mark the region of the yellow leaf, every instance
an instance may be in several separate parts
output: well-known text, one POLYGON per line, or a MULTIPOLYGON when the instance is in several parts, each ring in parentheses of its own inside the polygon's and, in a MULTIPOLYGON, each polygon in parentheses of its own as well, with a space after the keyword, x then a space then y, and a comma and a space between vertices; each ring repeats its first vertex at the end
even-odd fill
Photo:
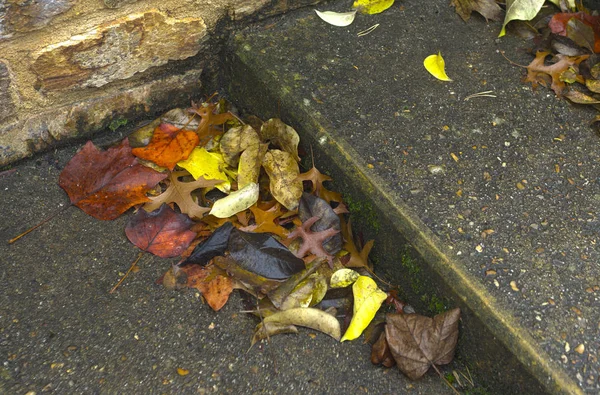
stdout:
POLYGON ((445 71, 445 62, 441 55, 440 51, 436 56, 436 54, 428 56, 424 61, 424 66, 428 72, 438 79, 444 81, 452 81, 447 75, 445 71))
POLYGON ((353 7, 358 9, 361 13, 366 14, 377 14, 382 12, 389 8, 394 4, 394 0, 357 0, 353 3, 353 7))
POLYGON ((271 193, 276 200, 289 210, 294 210, 298 207, 299 201, 303 191, 302 181, 298 180, 299 172, 299 168, 297 163, 292 154, 284 151, 272 149, 267 152, 263 159, 262 165, 270 179, 269 185, 271 193))
POLYGON ((181 376, 185 376, 189 374, 189 370, 181 368, 177 368, 177 373, 181 376))
POLYGON ((351 269, 346 268, 335 271, 332 275, 330 279, 330 288, 342 288, 347 286, 355 282, 358 278, 360 276, 359 273, 351 269))
POLYGON ((387 298, 387 294, 378 288, 375 282, 370 277, 364 276, 360 276, 353 285, 354 305, 353 309, 354 313, 349 326, 341 341, 349 340, 353 340, 359 337, 372 320, 383 302, 387 298))
POLYGON ((205 148, 195 147, 187 160, 178 162, 177 165, 189 171, 195 179, 202 177, 208 180, 226 180, 226 181, 215 186, 225 193, 229 193, 231 185, 226 173, 223 170, 226 165, 221 155, 209 152, 205 148))

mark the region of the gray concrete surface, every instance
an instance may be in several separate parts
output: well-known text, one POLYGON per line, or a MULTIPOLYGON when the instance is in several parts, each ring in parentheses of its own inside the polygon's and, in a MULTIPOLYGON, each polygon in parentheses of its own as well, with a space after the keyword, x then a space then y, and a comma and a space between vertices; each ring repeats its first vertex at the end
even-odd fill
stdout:
MULTIPOLYGON (((230 90, 238 105, 262 117, 280 116, 303 133, 304 141, 327 158, 327 171, 350 175, 343 192, 359 191, 373 200, 380 220, 393 219, 388 234, 378 233, 376 245, 394 245, 392 232, 402 233, 426 259, 426 268, 437 280, 428 285, 434 292, 442 290, 467 311, 464 326, 483 324, 490 337, 461 338, 466 359, 492 361, 481 368, 482 375, 491 374, 495 352, 477 354, 471 343, 500 343, 521 362, 521 371, 530 372, 548 392, 562 393, 600 392, 598 353, 600 348, 600 250, 598 246, 600 181, 600 139, 589 123, 596 110, 570 104, 542 87, 535 91, 520 81, 525 71, 508 63, 498 51, 504 50, 514 61, 527 65, 533 58, 526 52, 533 44, 511 36, 498 39, 499 23, 487 23, 475 15, 466 25, 446 3, 405 0, 380 15, 358 16, 352 26, 339 28, 325 24, 310 8, 258 24, 236 36, 226 62, 230 66, 230 90), (452 83, 436 81, 421 65, 426 56, 442 51, 452 83), (357 38, 357 33, 377 23, 379 27, 367 36, 357 38), (466 99, 468 95, 489 90, 496 96, 466 99)), ((374 253, 382 269, 403 278, 410 275, 391 246, 388 255, 374 253)), ((495 389, 515 375, 500 364, 495 389)), ((332 2, 326 9, 348 10, 347 2, 332 2)), ((511 390, 531 393, 540 390, 517 384, 511 390)))

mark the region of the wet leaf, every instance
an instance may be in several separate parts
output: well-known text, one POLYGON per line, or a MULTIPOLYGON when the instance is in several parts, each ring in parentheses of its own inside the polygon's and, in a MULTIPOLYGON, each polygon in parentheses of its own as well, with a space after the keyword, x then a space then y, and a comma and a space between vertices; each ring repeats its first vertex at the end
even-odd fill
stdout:
POLYGON ((205 265, 213 258, 217 256, 223 256, 228 246, 229 239, 233 226, 231 222, 226 222, 215 230, 210 237, 195 247, 191 255, 180 263, 180 265, 191 264, 205 265))
POLYGON ((318 258, 306 264, 306 268, 291 276, 280 286, 267 294, 269 298, 275 307, 280 308, 284 304, 286 299, 299 284, 315 272, 325 261, 323 258, 318 258))
POLYGON ((279 309, 286 310, 299 307, 311 307, 319 303, 325 295, 327 291, 327 282, 324 276, 318 273, 314 273, 298 284, 286 299, 279 309))
POLYGON ((292 155, 284 151, 276 150, 269 150, 265 155, 262 164, 270 179, 270 191, 274 198, 289 210, 293 210, 297 208, 302 194, 302 182, 298 179, 299 171, 298 164, 292 155))
POLYGON ((330 24, 335 26, 342 27, 350 25, 355 20, 356 11, 347 12, 341 13, 330 11, 326 11, 322 12, 315 9, 316 14, 324 21, 330 24))
POLYGON ((458 324, 461 310, 457 308, 450 311, 436 315, 433 319, 415 314, 387 314, 386 319, 387 324, 385 329, 387 342, 399 369, 411 379, 415 380, 423 376, 432 364, 441 365, 449 363, 453 358, 458 337, 458 324))
POLYGON ((290 126, 284 123, 280 119, 274 118, 264 122, 260 130, 260 136, 262 140, 269 143, 285 152, 289 153, 297 162, 301 161, 298 155, 298 145, 300 140, 296 131, 290 126))
POLYGON ((150 200, 145 193, 166 177, 166 175, 139 164, 132 154, 127 138, 118 146, 102 152, 90 141, 69 161, 61 173, 59 179, 59 185, 66 191, 72 204, 78 207, 87 214, 101 220, 113 220, 134 205, 144 203, 150 200))
POLYGON ((149 213, 144 210, 139 210, 135 215, 131 217, 125 229, 125 232, 129 240, 135 245, 141 249, 152 253, 163 258, 169 258, 181 255, 187 248, 195 237, 196 233, 189 230, 194 222, 186 215, 177 213, 164 203, 159 209, 149 213))
POLYGON ((354 283, 359 277, 359 273, 351 269, 344 268, 334 272, 330 279, 330 288, 341 288, 346 287, 354 283))
POLYGON ((259 187, 257 183, 252 183, 239 190, 231 193, 227 196, 216 201, 209 213, 210 214, 218 218, 227 218, 237 213, 244 211, 256 203, 259 197, 259 187))
POLYGON ((177 162, 187 159, 190 154, 199 141, 197 134, 193 131, 187 130, 182 130, 170 124, 161 124, 155 130, 150 142, 146 147, 132 148, 132 153, 137 157, 148 160, 160 166, 173 170, 177 162))
POLYGON ((286 229, 278 224, 278 218, 282 216, 284 212, 283 211, 280 204, 276 203, 275 205, 266 211, 262 210, 256 205, 254 205, 249 208, 253 215, 255 224, 248 226, 240 230, 249 232, 260 233, 271 233, 285 239, 290 232, 286 229))
POLYGON ((574 41, 578 45, 588 49, 593 53, 596 39, 593 28, 576 18, 571 18, 567 24, 567 37, 574 41))
POLYGON ((436 78, 443 81, 452 81, 447 75, 445 71, 445 62, 441 55, 441 51, 437 54, 431 55, 425 58, 424 62, 424 66, 426 70, 436 78))
POLYGON ((196 147, 191 153, 187 159, 178 163, 179 166, 185 169, 196 179, 203 178, 206 180, 218 180, 223 181, 215 186, 225 193, 229 193, 231 185, 227 175, 224 171, 225 166, 226 166, 222 156, 217 153, 208 152, 205 148, 200 147, 196 147))
POLYGON ((310 231, 317 232, 325 231, 329 229, 337 230, 338 232, 329 238, 323 241, 323 247, 330 255, 334 255, 340 251, 342 246, 342 236, 340 232, 341 228, 340 218, 333 210, 329 203, 318 197, 308 193, 303 193, 299 203, 298 212, 300 218, 304 223, 314 216, 320 218, 310 227, 310 231))
POLYGON ((360 276, 353 285, 354 305, 353 311, 354 313, 349 326, 341 340, 342 341, 349 340, 353 340, 359 337, 374 317, 383 302, 387 298, 387 294, 379 289, 374 281, 370 277, 364 276, 360 276))
POLYGON ((567 98, 571 101, 575 103, 582 104, 600 104, 600 101, 594 98, 579 91, 572 89, 562 94, 564 95, 563 96, 567 98))
POLYGON ((216 311, 220 310, 227 302, 230 295, 233 290, 233 280, 221 269, 214 265, 207 266, 193 265, 188 265, 184 266, 177 266, 172 269, 177 272, 178 277, 183 275, 185 282, 185 286, 189 288, 194 288, 200 291, 209 306, 216 311))
MULTIPOLYGON (((313 308, 295 308, 273 314, 268 317, 264 318, 265 325, 272 323, 276 323, 280 325, 291 325, 307 327, 324 333, 334 338, 334 339, 339 340, 341 331, 339 323, 335 317, 321 310, 313 308)), ((262 323, 257 326, 256 331, 261 330, 262 323)))
POLYGON ((159 196, 150 198, 151 201, 142 207, 147 211, 153 211, 158 208, 164 203, 169 203, 173 202, 177 204, 181 212, 187 214, 191 217, 201 219, 211 208, 199 206, 190 194, 196 190, 202 188, 210 188, 221 182, 220 180, 206 180, 202 177, 195 181, 189 182, 179 181, 179 178, 189 174, 184 171, 171 172, 169 176, 170 183, 166 190, 159 196))
POLYGON ((505 30, 506 26, 510 21, 517 20, 521 20, 528 21, 534 18, 539 12, 545 0, 506 0, 506 13, 503 25, 499 37, 505 36, 505 30))
POLYGON ((502 10, 494 0, 451 0, 450 4, 455 7, 457 13, 465 22, 469 20, 472 12, 475 11, 482 15, 487 20, 492 20, 496 21, 502 19, 502 10))
POLYGON ((292 232, 288 236, 288 240, 293 240, 300 237, 303 240, 301 245, 296 254, 297 257, 303 257, 310 253, 320 257, 327 257, 330 267, 333 268, 333 256, 323 247, 323 243, 327 240, 329 240, 331 236, 336 235, 340 231, 331 228, 320 232, 314 232, 310 229, 314 223, 319 220, 319 217, 313 217, 304 222, 292 232))
POLYGON ((357 8, 360 13, 367 14, 377 14, 382 12, 388 9, 394 4, 394 0, 356 0, 353 4, 353 8, 357 8))
POLYGON ((344 266, 357 268, 364 267, 369 268, 368 256, 374 244, 374 240, 367 241, 360 251, 354 242, 354 238, 351 226, 351 222, 349 219, 347 222, 342 219, 341 224, 343 238, 345 242, 342 248, 350 254, 350 258, 344 266))
POLYGON ((224 257, 220 256, 216 256, 212 262, 218 267, 225 271, 241 285, 244 290, 252 295, 256 298, 263 298, 267 293, 280 286, 283 281, 266 278, 243 268, 233 259, 229 256, 224 257))
POLYGON ((266 153, 268 148, 268 144, 259 144, 248 147, 241 155, 238 166, 238 188, 243 188, 252 183, 258 183, 262 162, 266 153))
POLYGON ((305 268, 303 260, 296 257, 287 248, 272 237, 271 235, 263 233, 248 233, 236 229, 232 229, 228 246, 231 257, 244 269, 270 279, 274 279, 279 280, 286 279, 305 268))

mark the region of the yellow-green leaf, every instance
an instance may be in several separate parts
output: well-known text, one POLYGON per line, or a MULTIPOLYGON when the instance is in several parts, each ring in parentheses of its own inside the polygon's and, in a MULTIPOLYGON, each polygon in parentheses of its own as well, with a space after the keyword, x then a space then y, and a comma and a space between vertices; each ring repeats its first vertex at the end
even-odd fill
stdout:
POLYGON ((436 78, 443 81, 452 81, 447 75, 445 71, 445 62, 442 56, 440 51, 438 54, 434 54, 429 56, 425 58, 424 62, 424 66, 426 70, 436 78))
POLYGON ((330 288, 342 288, 352 284, 360 277, 359 273, 351 269, 346 268, 335 271, 332 275, 330 279, 330 288))
POLYGON ((506 13, 503 25, 499 37, 505 36, 505 28, 508 23, 513 20, 523 20, 528 21, 534 18, 539 12, 545 0, 506 0, 506 13))
MULTIPOLYGON (((341 331, 339 321, 332 315, 324 311, 314 308, 295 308, 279 312, 264 318, 264 324, 276 323, 280 325, 295 325, 307 327, 327 334, 337 340, 339 340, 341 331)), ((257 331, 261 329, 262 323, 257 326, 257 331)))
POLYGON ((353 7, 358 9, 358 11, 364 14, 377 14, 382 12, 389 8, 394 4, 394 0, 357 0, 353 3, 353 7))
POLYGON ((353 308, 354 314, 349 326, 341 341, 349 340, 353 340, 359 337, 372 320, 383 302, 387 298, 387 294, 378 288, 375 282, 370 277, 364 276, 359 276, 353 286, 354 304, 353 308))
MULTIPOLYGON (((223 171, 226 165, 221 155, 215 153, 209 152, 204 148, 196 147, 186 160, 178 162, 177 165, 189 171, 190 174, 196 179, 202 177, 207 180, 228 180, 227 174, 223 171)), ((226 181, 215 186, 219 189, 227 194, 230 190, 231 185, 229 181, 226 181)))
POLYGON ((258 201, 259 195, 259 187, 257 183, 252 183, 239 190, 231 193, 227 196, 216 201, 213 206, 209 214, 213 215, 218 218, 227 218, 248 208, 258 201))

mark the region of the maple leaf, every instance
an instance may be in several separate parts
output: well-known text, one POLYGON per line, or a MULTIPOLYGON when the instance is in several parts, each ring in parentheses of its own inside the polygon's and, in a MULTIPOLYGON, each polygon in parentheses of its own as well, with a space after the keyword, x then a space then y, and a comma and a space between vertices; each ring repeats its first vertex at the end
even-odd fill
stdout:
MULTIPOLYGON (((555 92, 557 96, 561 96, 566 88, 566 85, 562 77, 563 73, 567 72, 570 68, 574 68, 578 69, 578 65, 590 56, 586 55, 572 57, 559 54, 555 56, 559 59, 556 63, 549 65, 545 65, 545 59, 551 53, 546 51, 538 51, 534 60, 527 66, 528 74, 524 81, 532 83, 533 88, 536 88, 538 84, 542 84, 543 86, 547 86, 548 82, 551 82, 551 89, 555 92)), ((576 80, 583 83, 583 78, 577 74, 576 80)))
POLYGON ((495 0, 451 0, 450 5, 455 7, 457 13, 465 22, 469 20, 472 12, 475 11, 482 15, 487 20, 492 20, 496 21, 502 19, 502 10, 495 0))
POLYGON ((354 268, 363 267, 370 268, 368 261, 368 256, 374 244, 374 240, 369 240, 362 248, 360 252, 354 242, 350 219, 346 223, 342 216, 341 218, 341 223, 342 235, 345 242, 343 249, 349 253, 350 257, 349 261, 343 266, 348 267, 356 267, 354 268))
POLYGON ((285 239, 289 233, 287 229, 279 225, 277 220, 284 212, 278 202, 275 205, 266 211, 261 209, 255 204, 249 208, 254 216, 255 224, 240 229, 244 231, 259 233, 271 233, 285 239))
POLYGON ((458 324, 461 310, 457 308, 450 311, 437 315, 433 318, 426 317, 416 314, 387 314, 385 330, 387 343, 399 369, 409 378, 415 380, 423 376, 432 364, 441 365, 449 363, 453 358, 458 337, 458 324))
POLYGON ((295 255, 298 257, 303 257, 309 253, 309 252, 319 257, 327 257, 329 265, 333 270, 333 256, 326 251, 323 246, 323 242, 340 231, 331 228, 318 232, 314 232, 309 228, 321 218, 315 216, 315 217, 310 218, 288 235, 288 240, 292 241, 300 237, 303 241, 299 249, 295 255))
POLYGON ((146 192, 167 176, 138 163, 137 159, 131 153, 128 139, 124 139, 118 146, 102 151, 90 141, 69 161, 61 173, 59 179, 59 184, 67 193, 71 202, 89 215, 101 220, 111 220, 116 218, 132 206, 147 202, 146 192))
POLYGON ((207 180, 202 177, 198 178, 196 181, 188 182, 179 181, 179 177, 189 175, 189 173, 184 171, 177 171, 170 173, 169 178, 170 183, 166 190, 160 195, 156 197, 151 197, 149 202, 144 205, 145 211, 153 211, 159 207, 164 203, 169 203, 173 202, 177 204, 181 212, 187 214, 193 218, 202 218, 204 214, 210 211, 210 207, 203 207, 198 205, 191 195, 192 192, 200 188, 212 187, 222 182, 221 180, 207 180))
POLYGON ((322 184, 326 181, 332 181, 332 178, 322 173, 314 166, 308 171, 300 174, 297 178, 298 180, 311 182, 311 192, 318 196, 329 203, 332 201, 338 202, 342 202, 342 198, 341 194, 326 189, 322 184))
POLYGON ((163 123, 156 128, 150 142, 147 146, 132 149, 132 153, 137 157, 148 160, 160 166, 173 170, 177 162, 187 159, 190 154, 199 141, 198 135, 193 131, 180 129, 172 125, 163 123))
POLYGON ((149 213, 144 210, 139 210, 129 221, 125 229, 126 234, 129 240, 135 245, 141 249, 152 253, 163 258, 168 258, 181 255, 187 248, 196 235, 196 233, 188 229, 193 225, 193 221, 186 215, 177 213, 171 209, 168 205, 163 204, 159 209, 149 213))

